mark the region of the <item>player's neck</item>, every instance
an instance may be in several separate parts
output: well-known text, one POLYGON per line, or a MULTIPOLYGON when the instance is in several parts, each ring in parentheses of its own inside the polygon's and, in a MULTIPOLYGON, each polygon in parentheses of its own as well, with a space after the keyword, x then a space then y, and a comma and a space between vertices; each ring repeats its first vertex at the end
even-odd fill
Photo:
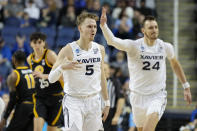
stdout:
POLYGON ((43 53, 44 53, 44 49, 42 49, 34 51, 34 55, 35 53, 34 58, 35 59, 40 59, 38 58, 42 57, 43 53))
POLYGON ((25 66, 24 62, 23 64, 15 64, 16 69, 17 68, 20 67, 24 67, 25 66))
POLYGON ((82 50, 84 50, 88 51, 91 47, 92 46, 91 43, 93 41, 88 41, 90 40, 80 38, 77 42, 77 43, 82 50))
POLYGON ((144 42, 149 46, 153 46, 154 45, 156 40, 152 40, 145 37, 144 38, 144 42))

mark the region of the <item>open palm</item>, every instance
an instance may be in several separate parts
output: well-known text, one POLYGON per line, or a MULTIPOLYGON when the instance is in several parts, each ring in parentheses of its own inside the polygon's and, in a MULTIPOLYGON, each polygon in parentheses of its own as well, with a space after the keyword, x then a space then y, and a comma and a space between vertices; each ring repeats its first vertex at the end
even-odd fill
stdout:
POLYGON ((103 6, 102 11, 102 12, 100 20, 100 25, 103 26, 104 26, 104 25, 107 21, 106 10, 103 6))

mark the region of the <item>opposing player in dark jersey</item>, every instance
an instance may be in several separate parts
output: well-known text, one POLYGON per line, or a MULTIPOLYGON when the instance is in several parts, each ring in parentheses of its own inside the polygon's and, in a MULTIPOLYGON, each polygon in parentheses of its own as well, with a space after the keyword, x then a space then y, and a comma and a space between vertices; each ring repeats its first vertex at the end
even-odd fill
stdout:
POLYGON ((63 85, 61 85, 60 81, 58 81, 52 84, 48 82, 48 75, 52 67, 56 60, 57 56, 54 51, 45 48, 46 44, 46 35, 42 33, 38 32, 36 32, 31 35, 30 40, 30 44, 33 49, 34 52, 28 56, 27 60, 31 68, 34 72, 33 73, 36 83, 36 92, 34 96, 33 94, 34 110, 33 108, 34 116, 34 131, 42 131, 43 126, 45 121, 47 122, 48 126, 48 131, 52 131, 56 130, 57 126, 61 123, 60 116, 63 115, 62 112, 62 108, 61 101, 63 97, 63 85))
MULTIPOLYGON (((33 102, 32 97, 35 87, 35 81, 33 77, 32 71, 29 67, 25 66, 26 56, 24 52, 20 51, 16 51, 13 56, 12 60, 15 67, 15 68, 9 76, 8 75, 7 83, 9 87, 10 91, 10 100, 3 116, 3 118, 1 122, 1 126, 6 125, 6 121, 10 114, 13 109, 15 109, 15 111, 11 121, 6 129, 6 131, 33 131, 33 102)), ((1 129, 3 127, 0 127, 0 131, 1 129)))

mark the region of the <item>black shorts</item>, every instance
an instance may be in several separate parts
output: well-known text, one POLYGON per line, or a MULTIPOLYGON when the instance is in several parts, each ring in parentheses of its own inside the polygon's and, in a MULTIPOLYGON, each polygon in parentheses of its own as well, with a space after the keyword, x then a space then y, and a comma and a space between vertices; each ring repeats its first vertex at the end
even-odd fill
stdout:
POLYGON ((34 118, 33 111, 33 103, 31 104, 20 103, 22 104, 17 104, 15 110, 15 111, 12 118, 10 123, 6 129, 6 131, 33 131, 33 116, 34 118))
POLYGON ((59 95, 53 96, 54 95, 42 96, 38 96, 34 94, 33 97, 34 107, 33 109, 34 117, 41 117, 46 121, 49 126, 61 126, 63 122, 63 118, 62 103, 63 95, 59 95))

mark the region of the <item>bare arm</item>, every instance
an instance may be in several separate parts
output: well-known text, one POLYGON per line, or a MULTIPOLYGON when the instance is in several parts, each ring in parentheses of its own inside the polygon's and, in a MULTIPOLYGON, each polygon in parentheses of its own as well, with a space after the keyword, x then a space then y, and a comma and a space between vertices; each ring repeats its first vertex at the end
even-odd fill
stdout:
MULTIPOLYGON (((51 50, 48 50, 46 56, 46 64, 50 67, 52 67, 55 62, 56 62, 57 58, 57 56, 55 52, 51 50)), ((33 74, 36 79, 36 77, 44 79, 48 79, 49 74, 44 74, 38 71, 34 71, 33 74)))
POLYGON ((103 6, 102 13, 100 20, 100 24, 101 22, 100 26, 105 38, 106 39, 108 44, 116 47, 117 49, 125 51, 129 51, 128 50, 130 46, 129 45, 129 40, 123 40, 114 36, 110 29, 108 27, 106 23, 107 22, 106 11, 106 10, 103 6))
MULTIPOLYGON (((177 59, 175 57, 171 59, 170 58, 170 63, 173 70, 177 76, 180 82, 183 84, 187 82, 185 75, 181 66, 177 59)), ((192 101, 191 92, 190 93, 190 88, 186 88, 185 90, 184 88, 184 98, 188 103, 189 105, 192 101)))
POLYGON ((123 98, 119 98, 117 102, 116 111, 114 116, 112 120, 112 125, 117 125, 118 123, 118 121, 122 112, 125 101, 125 99, 123 98))
POLYGON ((182 68, 180 64, 176 58, 174 58, 170 59, 170 61, 171 67, 179 79, 179 80, 182 84, 186 82, 186 78, 182 68))
POLYGON ((104 100, 109 100, 107 88, 107 83, 104 71, 104 61, 105 51, 103 46, 101 46, 102 57, 101 68, 101 85, 102 89, 101 92, 104 100))
POLYGON ((73 59, 73 55, 71 47, 68 45, 66 46, 60 50, 60 51, 57 57, 57 60, 54 64, 52 70, 56 69, 56 68, 62 64, 62 61, 66 60, 64 59, 72 60, 73 59))
POLYGON ((77 65, 78 63, 79 62, 74 62, 72 61, 73 57, 73 55, 71 47, 68 45, 63 48, 61 50, 58 55, 57 60, 54 65, 50 73, 48 78, 50 83, 53 83, 57 81, 57 79, 58 81, 61 75, 62 75, 62 71, 65 70, 71 70, 69 69, 75 70, 77 68, 81 68, 77 65))
POLYGON ((101 69, 101 89, 102 87, 101 92, 102 96, 104 100, 105 108, 103 110, 103 118, 102 118, 104 122, 106 120, 109 113, 110 105, 108 94, 107 87, 107 83, 104 71, 104 63, 105 51, 103 46, 100 46, 100 47, 102 54, 101 69))
POLYGON ((14 107, 17 101, 16 94, 16 88, 17 84, 19 81, 19 77, 17 75, 17 71, 12 71, 12 73, 8 76, 7 80, 7 84, 9 87, 10 93, 9 95, 10 99, 7 106, 5 110, 4 116, 3 117, 5 121, 6 121, 14 107))
POLYGON ((16 86, 17 79, 19 79, 17 75, 16 71, 12 71, 12 73, 8 76, 7 80, 7 84, 9 88, 10 91, 16 91, 15 85, 16 86))

